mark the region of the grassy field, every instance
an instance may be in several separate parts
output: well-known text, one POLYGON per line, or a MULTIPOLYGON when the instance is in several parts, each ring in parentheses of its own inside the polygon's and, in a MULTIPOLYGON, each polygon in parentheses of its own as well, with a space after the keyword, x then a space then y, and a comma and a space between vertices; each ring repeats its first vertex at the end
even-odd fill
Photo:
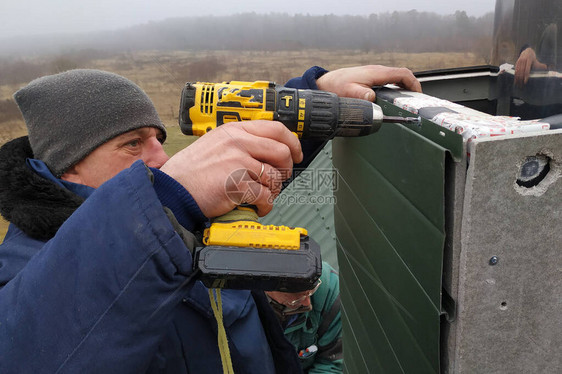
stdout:
MULTIPOLYGON (((319 65, 331 70, 343 67, 371 64, 406 67, 414 71, 421 71, 442 68, 479 65, 485 62, 471 53, 421 53, 417 54, 389 52, 378 53, 355 50, 308 50, 304 51, 189 51, 125 53, 109 58, 91 60, 74 67, 102 69, 120 74, 134 81, 146 91, 153 101, 169 133, 166 150, 171 155, 192 142, 193 138, 182 135, 177 124, 178 118, 179 96, 184 83, 188 81, 201 81, 218 82, 232 80, 252 81, 259 80, 267 80, 282 83, 293 77, 301 75, 310 66, 319 65)), ((15 107, 12 117, 0 121, 0 144, 19 136, 26 135, 25 124, 15 107)), ((10 100, 13 93, 28 82, 21 82, 17 84, 0 85, 0 102, 10 100)), ((0 240, 4 237, 8 224, 0 218, 0 240)))
MULTIPOLYGON (((484 64, 483 60, 470 53, 402 53, 390 52, 378 53, 355 50, 309 50, 305 51, 244 51, 240 52, 228 51, 189 51, 124 53, 113 57, 82 62, 74 67, 101 69, 120 74, 134 81, 146 91, 153 101, 162 119, 166 126, 177 126, 179 96, 184 83, 188 81, 201 81, 218 82, 232 80, 252 81, 265 80, 283 83, 292 77, 299 76, 310 66, 319 65, 331 70, 343 67, 371 64, 405 67, 415 71, 484 64)), ((16 108, 11 118, 0 120, 0 144, 10 139, 25 134, 24 123, 16 108)), ((16 84, 0 85, 0 101, 11 100, 12 94, 20 87, 24 86, 28 82, 21 82, 16 84)))

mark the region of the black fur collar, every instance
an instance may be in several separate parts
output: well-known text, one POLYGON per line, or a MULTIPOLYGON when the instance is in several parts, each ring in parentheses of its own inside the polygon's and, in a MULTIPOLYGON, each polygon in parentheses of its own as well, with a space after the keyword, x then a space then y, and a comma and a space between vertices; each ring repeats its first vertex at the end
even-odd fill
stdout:
POLYGON ((33 158, 33 154, 27 137, 21 137, 7 143, 0 148, 0 214, 7 220, 15 225, 30 237, 41 240, 47 240, 52 238, 62 224, 83 202, 83 198, 39 176, 27 167, 25 158, 33 158))

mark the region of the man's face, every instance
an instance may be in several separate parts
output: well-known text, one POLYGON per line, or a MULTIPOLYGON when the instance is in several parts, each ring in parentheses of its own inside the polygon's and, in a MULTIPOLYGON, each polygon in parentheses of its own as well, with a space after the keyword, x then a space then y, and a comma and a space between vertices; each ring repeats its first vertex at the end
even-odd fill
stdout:
POLYGON ((102 184, 113 177, 121 171, 129 167, 137 160, 143 160, 148 167, 160 168, 169 158, 164 151, 162 146, 163 136, 161 130, 150 127, 145 127, 124 133, 108 141, 97 148, 91 153, 63 174, 60 179, 97 188, 102 184))
POLYGON ((320 286, 322 282, 319 279, 313 289, 301 292, 295 293, 291 293, 275 291, 266 291, 266 294, 273 300, 283 307, 282 314, 287 315, 306 312, 312 310, 311 296, 317 291, 320 286))
POLYGON ((285 305, 292 308, 298 308, 302 306, 307 306, 311 305, 310 295, 310 291, 301 292, 297 293, 290 293, 275 291, 268 291, 267 294, 273 299, 281 304, 285 305))
POLYGON ((312 310, 311 298, 309 292, 293 293, 287 293, 275 291, 270 291, 265 293, 274 301, 278 304, 274 309, 278 313, 284 316, 307 312, 312 310))

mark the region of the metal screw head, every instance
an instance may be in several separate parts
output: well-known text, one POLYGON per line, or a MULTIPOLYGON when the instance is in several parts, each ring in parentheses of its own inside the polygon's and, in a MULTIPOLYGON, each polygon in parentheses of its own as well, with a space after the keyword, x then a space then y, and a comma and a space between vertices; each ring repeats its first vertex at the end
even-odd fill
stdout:
POLYGON ((493 266, 497 264, 499 260, 497 256, 492 256, 489 261, 489 265, 493 266))

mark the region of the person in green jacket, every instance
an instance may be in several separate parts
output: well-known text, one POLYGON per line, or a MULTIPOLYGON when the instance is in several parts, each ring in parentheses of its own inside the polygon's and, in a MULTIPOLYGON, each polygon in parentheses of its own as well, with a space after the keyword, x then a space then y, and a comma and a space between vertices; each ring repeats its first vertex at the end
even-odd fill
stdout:
POLYGON ((304 373, 310 374, 331 373, 343 373, 342 333, 339 286, 339 278, 337 273, 328 263, 323 262, 322 274, 314 289, 299 293, 267 292, 270 302, 284 329, 286 336, 296 348, 303 368, 304 373))

